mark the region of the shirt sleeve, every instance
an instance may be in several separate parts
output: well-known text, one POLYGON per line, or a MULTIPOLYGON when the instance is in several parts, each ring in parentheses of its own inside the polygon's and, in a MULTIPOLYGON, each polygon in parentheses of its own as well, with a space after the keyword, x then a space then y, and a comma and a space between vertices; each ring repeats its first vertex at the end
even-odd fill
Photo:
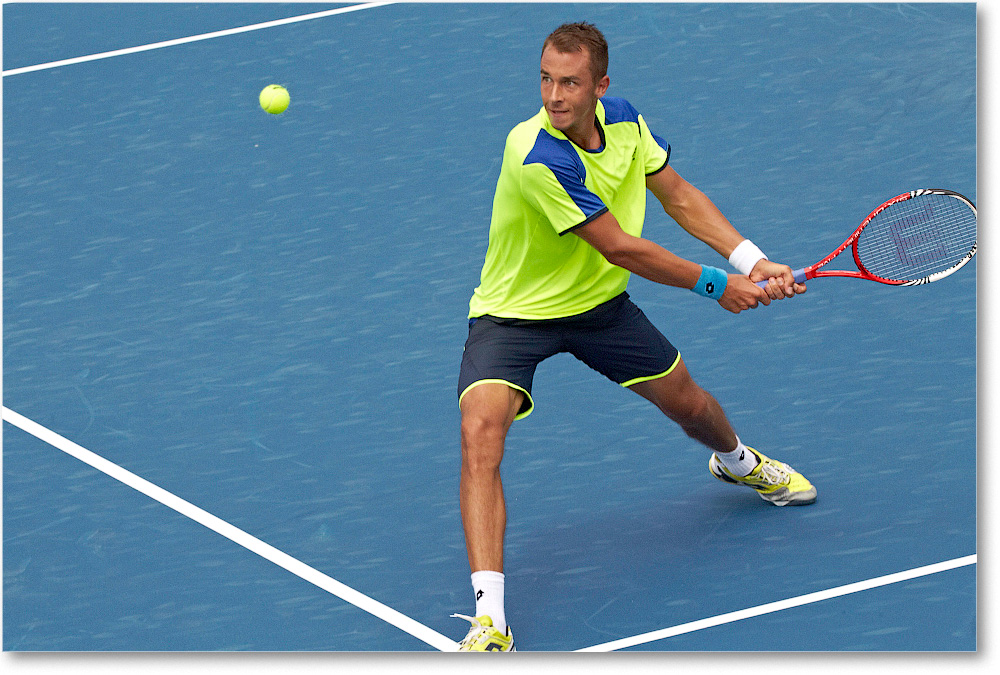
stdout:
POLYGON ((645 174, 648 176, 653 175, 663 170, 668 165, 670 154, 670 147, 665 140, 651 132, 640 113, 638 120, 640 131, 640 145, 644 159, 645 174))
POLYGON ((521 191, 526 202, 541 213, 549 222, 557 234, 563 235, 594 220, 608 210, 603 201, 586 187, 584 170, 582 162, 576 163, 570 158, 549 157, 542 161, 526 161, 521 171, 521 191))

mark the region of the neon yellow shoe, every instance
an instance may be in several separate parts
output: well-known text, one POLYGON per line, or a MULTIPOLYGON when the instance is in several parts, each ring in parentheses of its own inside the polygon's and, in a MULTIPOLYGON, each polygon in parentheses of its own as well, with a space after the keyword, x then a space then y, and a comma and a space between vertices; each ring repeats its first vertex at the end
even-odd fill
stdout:
POLYGON ((778 506, 811 504, 816 501, 817 491, 807 479, 788 465, 768 458, 752 448, 748 448, 759 460, 759 464, 748 476, 740 477, 731 473, 713 453, 709 462, 709 467, 713 476, 724 482, 748 486, 756 490, 761 498, 778 506))
POLYGON ((493 626, 491 618, 485 615, 478 617, 473 617, 453 613, 452 617, 462 618, 470 621, 472 625, 466 637, 460 642, 458 651, 515 651, 513 635, 508 625, 506 635, 500 633, 498 629, 493 626))

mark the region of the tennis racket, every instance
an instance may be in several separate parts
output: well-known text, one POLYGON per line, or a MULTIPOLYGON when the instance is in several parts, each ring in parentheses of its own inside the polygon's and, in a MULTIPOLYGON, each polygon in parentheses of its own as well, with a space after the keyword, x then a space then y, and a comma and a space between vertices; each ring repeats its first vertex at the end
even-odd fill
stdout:
MULTIPOLYGON (((973 259, 977 249, 977 214, 975 205, 967 198, 955 192, 941 189, 920 189, 897 196, 878 206, 860 225, 845 242, 825 258, 810 266, 792 272, 797 283, 818 277, 847 277, 865 279, 896 286, 914 286, 938 281, 954 273, 973 259), (858 271, 821 269, 850 246, 858 271)), ((767 280, 756 283, 763 288, 768 284, 767 280)))

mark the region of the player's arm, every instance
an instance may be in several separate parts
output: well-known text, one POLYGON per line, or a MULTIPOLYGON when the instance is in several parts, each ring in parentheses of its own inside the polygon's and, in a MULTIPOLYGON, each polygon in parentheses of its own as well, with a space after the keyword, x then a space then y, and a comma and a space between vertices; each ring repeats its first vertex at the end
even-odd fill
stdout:
MULTIPOLYGON (((630 235, 622 230, 616 218, 610 212, 606 212, 589 223, 572 231, 600 252, 609 262, 657 283, 689 289, 694 288, 702 273, 702 266, 678 256, 651 241, 630 235)), ((771 299, 766 292, 743 275, 731 274, 719 303, 726 309, 735 313, 757 306, 758 302, 769 304, 771 299)))
MULTIPOLYGON (((745 239, 706 195, 685 180, 669 165, 664 169, 646 178, 646 186, 660 202, 666 213, 691 235, 702 241, 728 259, 737 246, 745 239)), ((772 300, 806 291, 804 284, 794 284, 791 268, 762 258, 753 268, 749 276, 752 281, 760 281, 771 278, 776 279, 767 289, 772 300)))

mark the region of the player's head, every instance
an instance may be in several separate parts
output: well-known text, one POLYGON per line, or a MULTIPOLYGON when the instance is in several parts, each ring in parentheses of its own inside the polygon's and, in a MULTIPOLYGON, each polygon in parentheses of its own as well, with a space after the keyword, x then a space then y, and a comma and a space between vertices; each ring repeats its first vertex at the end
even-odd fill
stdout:
POLYGON ((608 53, 607 43, 599 30, 591 24, 581 23, 560 25, 544 42, 541 59, 541 95, 552 126, 563 132, 585 131, 588 126, 592 131, 594 114, 598 100, 606 91, 610 82, 607 75, 608 53))
POLYGON ((606 76, 609 62, 608 45, 601 31, 592 24, 585 22, 567 23, 560 26, 548 36, 543 44, 542 54, 550 47, 561 53, 570 53, 584 51, 588 57, 593 83, 596 84, 606 76))

